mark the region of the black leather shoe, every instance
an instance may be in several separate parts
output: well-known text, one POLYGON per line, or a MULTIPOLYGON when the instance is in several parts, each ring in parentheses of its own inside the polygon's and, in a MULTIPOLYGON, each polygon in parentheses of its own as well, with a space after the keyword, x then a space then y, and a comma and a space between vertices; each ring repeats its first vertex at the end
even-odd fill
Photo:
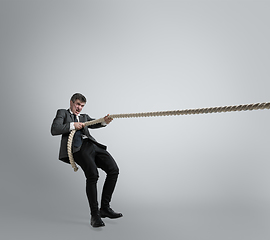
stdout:
POLYGON ((94 227, 100 227, 105 226, 104 222, 101 220, 101 216, 98 214, 91 216, 91 225, 94 227))
POLYGON ((114 212, 111 208, 107 207, 109 208, 100 208, 100 215, 102 218, 106 218, 107 217, 112 219, 119 218, 123 216, 122 213, 118 213, 114 212))

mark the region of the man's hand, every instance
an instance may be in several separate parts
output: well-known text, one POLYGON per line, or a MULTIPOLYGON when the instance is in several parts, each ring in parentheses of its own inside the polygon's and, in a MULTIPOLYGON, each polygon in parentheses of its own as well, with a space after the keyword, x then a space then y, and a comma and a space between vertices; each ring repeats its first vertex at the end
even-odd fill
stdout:
POLYGON ((108 124, 113 120, 109 115, 109 114, 105 116, 104 119, 105 123, 108 124))
POLYGON ((76 130, 79 130, 85 127, 85 124, 80 122, 74 122, 74 126, 76 130))

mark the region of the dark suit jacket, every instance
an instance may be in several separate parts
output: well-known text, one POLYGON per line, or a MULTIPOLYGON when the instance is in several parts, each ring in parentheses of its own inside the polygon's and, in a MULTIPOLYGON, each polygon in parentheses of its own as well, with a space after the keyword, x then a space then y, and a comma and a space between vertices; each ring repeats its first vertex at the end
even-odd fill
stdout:
MULTIPOLYGON (((58 135, 62 135, 59 154, 59 159, 67 163, 69 163, 68 155, 67 150, 67 144, 68 138, 70 131, 70 122, 74 122, 73 117, 69 110, 70 109, 60 109, 58 110, 57 111, 56 116, 53 121, 51 128, 51 133, 53 136, 58 135)), ((104 149, 107 147, 97 142, 91 135, 88 128, 96 128, 105 127, 100 123, 98 124, 93 125, 86 127, 84 127, 83 132, 83 134, 87 136, 87 138, 95 144, 104 149)), ((87 114, 80 114, 79 118, 80 122, 87 122, 95 119, 90 118, 87 114)), ((72 152, 74 153, 80 150, 80 147, 76 149, 73 145, 72 148, 72 152)))

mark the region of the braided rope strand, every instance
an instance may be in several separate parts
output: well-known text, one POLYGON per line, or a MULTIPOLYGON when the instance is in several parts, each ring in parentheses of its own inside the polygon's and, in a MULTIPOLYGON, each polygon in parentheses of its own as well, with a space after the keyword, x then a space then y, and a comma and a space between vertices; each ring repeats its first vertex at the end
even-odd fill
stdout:
MULTIPOLYGON (((169 116, 200 114, 217 113, 237 111, 257 110, 270 109, 270 101, 265 103, 248 104, 242 105, 238 105, 218 107, 201 108, 195 109, 178 110, 170 111, 149 112, 141 113, 116 114, 109 115, 111 116, 109 117, 113 119, 116 118, 131 118, 146 117, 169 116)), ((68 155, 71 165, 75 172, 79 169, 77 167, 73 157, 72 150, 72 145, 73 137, 76 131, 77 130, 72 130, 69 135, 68 141, 67 145, 68 155)), ((104 122, 104 118, 99 118, 101 119, 92 120, 94 121, 85 122, 85 126, 88 126, 103 122, 104 122)))
POLYGON ((78 168, 74 160, 72 152, 72 144, 73 138, 75 134, 76 130, 72 130, 69 135, 67 146, 68 155, 70 162, 71 165, 75 172, 78 171, 78 168))

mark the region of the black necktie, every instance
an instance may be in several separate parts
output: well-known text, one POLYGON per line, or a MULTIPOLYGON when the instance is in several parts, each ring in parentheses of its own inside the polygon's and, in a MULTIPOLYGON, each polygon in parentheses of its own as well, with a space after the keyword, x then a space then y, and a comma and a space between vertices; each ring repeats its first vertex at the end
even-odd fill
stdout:
MULTIPOLYGON (((78 148, 79 147, 82 145, 82 130, 77 130, 75 133, 73 140, 73 143, 74 147, 78 148)), ((75 114, 73 114, 74 120, 74 122, 78 122, 78 120, 75 114)))

